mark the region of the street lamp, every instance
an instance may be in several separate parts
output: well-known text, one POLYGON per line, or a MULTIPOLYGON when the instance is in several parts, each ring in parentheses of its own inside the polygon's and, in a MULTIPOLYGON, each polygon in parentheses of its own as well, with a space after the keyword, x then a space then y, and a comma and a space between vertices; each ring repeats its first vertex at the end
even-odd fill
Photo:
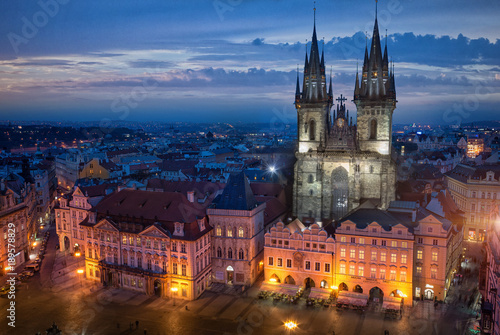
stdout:
POLYGON ((84 271, 83 269, 79 269, 78 268, 77 273, 81 275, 80 277, 81 281, 80 279, 81 283, 81 286, 83 286, 82 279, 84 271))
POLYGON ((289 322, 285 322, 284 326, 286 327, 284 328, 287 328, 289 335, 291 331, 296 329, 297 328, 297 324, 296 323, 292 321, 287 321, 289 322))
POLYGON ((173 299, 173 306, 175 306, 175 296, 177 293, 178 292, 178 288, 177 287, 173 287, 171 288, 173 299))

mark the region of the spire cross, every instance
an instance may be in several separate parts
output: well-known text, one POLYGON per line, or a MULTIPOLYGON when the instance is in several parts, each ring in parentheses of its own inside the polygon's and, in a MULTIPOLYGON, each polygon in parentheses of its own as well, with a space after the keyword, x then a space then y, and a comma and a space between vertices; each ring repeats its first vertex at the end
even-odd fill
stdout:
POLYGON ((340 97, 335 100, 338 102, 340 102, 341 105, 343 105, 343 102, 348 100, 346 99, 348 98, 343 97, 342 93, 340 97))
POLYGON ((315 17, 316 11, 316 1, 314 1, 314 9, 313 7, 314 15, 314 25, 316 21, 316 15, 315 17))
POLYGON ((378 15, 378 0, 375 0, 376 4, 376 19, 378 15))

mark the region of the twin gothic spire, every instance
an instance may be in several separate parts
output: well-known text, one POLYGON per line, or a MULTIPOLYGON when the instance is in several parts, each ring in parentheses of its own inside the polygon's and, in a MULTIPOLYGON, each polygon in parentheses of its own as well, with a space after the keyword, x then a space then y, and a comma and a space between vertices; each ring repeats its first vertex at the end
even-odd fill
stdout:
MULTIPOLYGON (((357 72, 354 93, 354 100, 384 100, 389 99, 396 100, 396 95, 394 75, 394 66, 389 66, 387 47, 387 35, 384 53, 382 52, 377 18, 376 16, 370 50, 370 54, 365 46, 365 51, 361 83, 357 72)), ((327 93, 326 86, 325 66, 324 57, 324 46, 320 57, 315 23, 315 19, 309 57, 306 50, 304 69, 303 90, 300 92, 299 76, 297 71, 297 79, 295 99, 295 104, 305 103, 326 102, 331 106, 333 102, 332 83, 332 79, 330 74, 330 85, 327 93)))

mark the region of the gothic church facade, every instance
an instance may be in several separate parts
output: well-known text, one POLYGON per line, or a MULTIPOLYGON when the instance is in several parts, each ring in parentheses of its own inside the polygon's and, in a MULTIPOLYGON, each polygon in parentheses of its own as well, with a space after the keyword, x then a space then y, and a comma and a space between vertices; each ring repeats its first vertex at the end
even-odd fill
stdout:
POLYGON ((301 92, 298 76, 295 98, 295 105, 297 110, 298 142, 294 172, 294 192, 293 214, 305 222, 317 222, 326 219, 338 220, 350 211, 368 201, 370 205, 385 209, 395 197, 396 167, 391 155, 392 116, 397 103, 393 69, 389 65, 386 40, 385 50, 382 52, 377 19, 375 19, 373 34, 369 54, 366 46, 361 80, 357 72, 353 100, 357 108, 357 124, 354 124, 344 103, 345 99, 342 95, 334 101, 339 103, 334 107, 332 80, 331 75, 328 92, 325 72, 324 49, 320 56, 315 23, 309 57, 306 53, 302 88, 301 92))

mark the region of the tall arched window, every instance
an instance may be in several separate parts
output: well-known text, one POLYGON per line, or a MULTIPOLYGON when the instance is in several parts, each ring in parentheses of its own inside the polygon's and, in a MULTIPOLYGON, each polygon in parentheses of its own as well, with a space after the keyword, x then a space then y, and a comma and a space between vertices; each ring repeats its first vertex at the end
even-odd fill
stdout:
POLYGON ((308 183, 313 183, 314 182, 314 178, 312 174, 311 173, 308 177, 308 183))
POLYGON ((221 236, 222 234, 222 230, 220 226, 217 226, 216 230, 216 234, 217 236, 221 236))
POLYGON ((217 256, 218 258, 222 258, 222 249, 219 247, 218 246, 217 252, 217 256))
POLYGON ((233 232, 231 227, 228 227, 226 233, 228 238, 229 237, 233 237, 233 232))
POLYGON ((238 255, 238 259, 243 260, 244 258, 244 253, 242 249, 240 249, 238 255))
POLYGON ((377 137, 377 121, 374 119, 372 119, 370 123, 370 139, 376 139, 377 137))
POLYGON ((310 123, 309 140, 314 141, 315 141, 315 121, 313 120, 311 120, 310 123))
POLYGON ((243 227, 240 226, 238 232, 238 236, 239 238, 243 238, 244 236, 244 232, 243 227))
POLYGON ((232 254, 232 250, 230 247, 228 250, 228 258, 231 259, 232 259, 233 255, 232 254))

